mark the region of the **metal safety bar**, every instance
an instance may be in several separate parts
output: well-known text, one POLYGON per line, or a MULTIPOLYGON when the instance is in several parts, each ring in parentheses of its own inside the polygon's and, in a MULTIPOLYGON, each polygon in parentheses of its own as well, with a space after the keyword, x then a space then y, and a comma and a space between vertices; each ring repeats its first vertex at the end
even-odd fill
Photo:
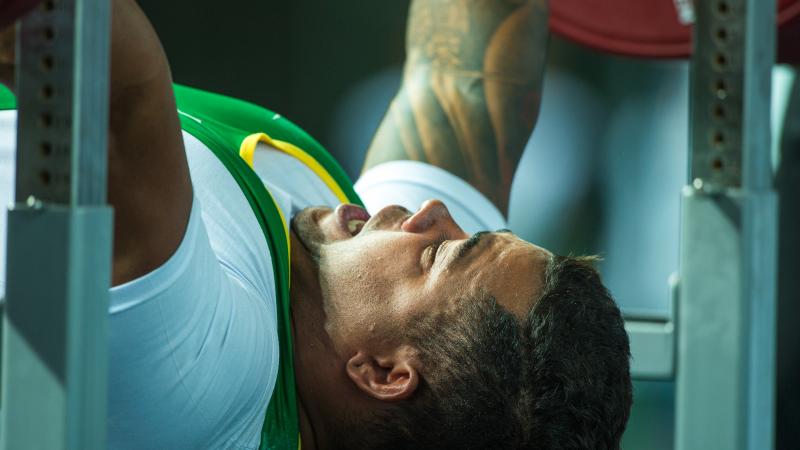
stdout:
POLYGON ((679 278, 677 273, 671 276, 668 281, 670 293, 671 310, 665 315, 658 315, 638 313, 628 310, 624 311, 625 315, 625 328, 629 336, 631 356, 631 375, 634 379, 650 381, 664 381, 673 380, 675 376, 676 344, 675 320, 679 303, 678 293, 679 283, 679 278))
POLYGON ((59 449, 97 449, 106 447, 107 373, 107 315, 111 263, 112 213, 106 202, 109 45, 109 0, 44 0, 39 8, 22 20, 17 29, 17 66, 18 130, 15 204, 10 208, 8 226, 7 300, 3 328, 2 445, 4 449, 36 448, 59 449))

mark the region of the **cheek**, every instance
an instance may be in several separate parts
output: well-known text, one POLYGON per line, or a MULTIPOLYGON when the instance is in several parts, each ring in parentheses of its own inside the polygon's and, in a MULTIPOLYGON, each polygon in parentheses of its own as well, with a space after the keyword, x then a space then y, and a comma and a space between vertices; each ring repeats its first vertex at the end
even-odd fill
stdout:
POLYGON ((320 283, 326 303, 329 318, 340 324, 346 323, 363 325, 367 322, 376 320, 387 315, 394 309, 397 297, 418 274, 418 269, 414 271, 413 256, 409 247, 387 232, 386 235, 366 236, 362 238, 338 242, 324 246, 321 252, 320 271, 320 283))
POLYGON ((383 257, 370 249, 366 249, 349 241, 341 241, 334 244, 324 246, 321 252, 320 269, 320 282, 328 316, 337 322, 360 323, 363 317, 374 313, 385 297, 382 268, 383 264, 383 257))
POLYGON ((367 287, 375 284, 396 281, 413 275, 419 271, 419 263, 415 260, 413 244, 409 239, 404 239, 399 233, 385 232, 378 232, 326 245, 323 249, 324 262, 326 271, 337 272, 351 281, 355 284, 367 287))

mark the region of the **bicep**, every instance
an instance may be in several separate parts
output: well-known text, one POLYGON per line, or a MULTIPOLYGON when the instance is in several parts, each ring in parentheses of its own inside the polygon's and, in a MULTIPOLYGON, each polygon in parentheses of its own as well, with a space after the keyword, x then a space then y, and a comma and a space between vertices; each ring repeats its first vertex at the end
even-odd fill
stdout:
POLYGON ((150 272, 167 260, 177 247, 184 233, 191 205, 192 188, 174 100, 168 101, 173 92, 162 88, 156 93, 146 93, 131 105, 111 111, 111 126, 109 152, 109 201, 115 210, 113 283, 116 285, 150 272))

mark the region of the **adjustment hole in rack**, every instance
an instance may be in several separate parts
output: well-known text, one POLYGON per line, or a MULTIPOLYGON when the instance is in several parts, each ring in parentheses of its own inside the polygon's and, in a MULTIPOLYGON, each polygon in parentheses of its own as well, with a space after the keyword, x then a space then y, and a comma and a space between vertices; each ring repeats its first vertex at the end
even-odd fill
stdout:
POLYGON ((717 11, 720 15, 725 16, 730 12, 730 6, 728 2, 724 0, 720 1, 718 1, 716 7, 717 11))
POLYGON ((46 41, 51 41, 54 39, 55 35, 55 30, 51 27, 45 27, 43 31, 43 36, 46 41))
POLYGON ((720 131, 716 131, 712 134, 711 138, 711 141, 712 145, 718 148, 723 146, 725 143, 725 138, 724 134, 720 131))
POLYGON ((722 171, 724 167, 724 163, 722 159, 718 157, 713 159, 711 165, 712 169, 716 171, 722 171))
POLYGON ((54 58, 50 55, 45 55, 42 59, 41 63, 44 70, 49 71, 53 69, 54 65, 54 58))
POLYGON ((718 104, 712 108, 712 113, 714 118, 721 120, 725 119, 726 115, 726 113, 725 109, 722 105, 718 104))
POLYGON ((714 57, 714 63, 718 68, 723 69, 727 67, 728 63, 728 59, 726 55, 722 53, 717 53, 714 57))
POLYGON ((42 5, 42 8, 46 11, 53 11, 55 8, 55 0, 45 0, 42 5))
POLYGON ((48 113, 43 113, 40 118, 41 124, 42 126, 46 128, 50 127, 53 123, 53 118, 52 114, 48 113))
POLYGON ((41 172, 40 170, 39 177, 41 182, 46 185, 49 185, 52 179, 50 172, 46 170, 42 170, 41 172))
POLYGON ((45 156, 50 156, 53 152, 53 147, 52 143, 46 141, 41 143, 40 148, 41 153, 45 156))
POLYGON ((723 43, 727 41, 729 35, 727 29, 723 27, 716 29, 715 35, 718 40, 718 41, 723 42, 723 43))
POLYGON ((46 99, 50 99, 53 97, 54 93, 54 88, 50 85, 45 85, 42 87, 42 91, 41 93, 43 98, 46 99))

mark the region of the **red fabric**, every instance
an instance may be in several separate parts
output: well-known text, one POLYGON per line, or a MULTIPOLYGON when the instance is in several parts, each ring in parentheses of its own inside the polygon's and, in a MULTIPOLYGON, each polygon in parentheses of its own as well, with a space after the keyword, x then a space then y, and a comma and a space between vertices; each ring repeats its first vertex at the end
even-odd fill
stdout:
MULTIPOLYGON (((692 27, 680 23, 676 6, 677 0, 551 0, 550 28, 555 33, 584 45, 603 51, 641 57, 687 57, 691 52, 691 39, 692 27)), ((800 63, 800 0, 778 0, 778 23, 781 27, 779 37, 779 61, 800 63)))
POLYGON ((6 27, 14 22, 36 6, 42 0, 0 0, 0 29, 6 27))

